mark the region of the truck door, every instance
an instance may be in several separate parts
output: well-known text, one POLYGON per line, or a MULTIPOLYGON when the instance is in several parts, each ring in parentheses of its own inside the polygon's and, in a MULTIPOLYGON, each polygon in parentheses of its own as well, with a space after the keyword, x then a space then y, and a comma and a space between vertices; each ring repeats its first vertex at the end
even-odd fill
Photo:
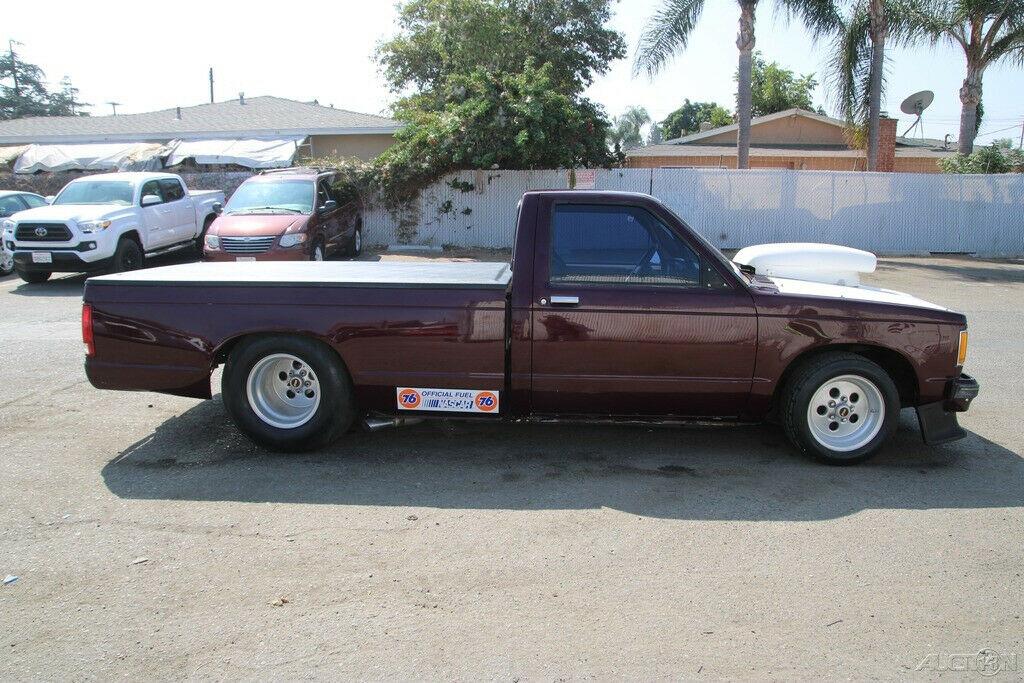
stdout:
POLYGON ((173 207, 166 203, 158 180, 151 180, 144 183, 141 189, 139 201, 141 214, 146 227, 147 234, 143 236, 144 244, 146 251, 170 245, 175 242, 175 227, 176 219, 173 207), (143 199, 148 196, 154 196, 160 199, 159 203, 142 206, 143 199))
POLYGON ((537 413, 673 416, 733 416, 741 413, 751 389, 757 338, 757 319, 750 294, 693 238, 667 211, 639 202, 628 206, 619 201, 580 200, 562 201, 551 198, 540 202, 537 224, 532 311, 532 412, 537 413))
POLYGON ((174 219, 173 233, 175 242, 182 242, 192 238, 197 235, 196 216, 191 199, 187 197, 184 188, 179 180, 171 178, 159 180, 160 186, 166 206, 171 208, 174 219))

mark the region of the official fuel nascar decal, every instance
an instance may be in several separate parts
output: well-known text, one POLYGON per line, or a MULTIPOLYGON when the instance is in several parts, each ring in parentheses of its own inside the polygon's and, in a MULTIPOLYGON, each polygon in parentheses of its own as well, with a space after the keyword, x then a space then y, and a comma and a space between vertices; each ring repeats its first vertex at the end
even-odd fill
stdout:
POLYGON ((497 413, 499 409, 499 392, 482 390, 396 387, 397 407, 401 410, 481 413, 497 413))

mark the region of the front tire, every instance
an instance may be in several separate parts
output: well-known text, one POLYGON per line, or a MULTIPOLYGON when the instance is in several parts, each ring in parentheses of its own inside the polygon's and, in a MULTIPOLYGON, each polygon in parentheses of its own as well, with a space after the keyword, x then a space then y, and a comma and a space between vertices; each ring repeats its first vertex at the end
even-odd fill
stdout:
POLYGON ((48 271, 25 271, 16 268, 17 274, 24 282, 32 284, 37 284, 45 282, 51 277, 52 273, 48 271))
POLYGON ((783 427, 788 437, 801 452, 829 464, 852 464, 864 461, 877 453, 895 429, 901 404, 898 391, 891 377, 877 364, 861 356, 850 353, 827 353, 813 359, 796 370, 783 391, 780 412, 783 427))
POLYGON ((348 430, 355 417, 354 393, 348 373, 334 351, 319 341, 303 337, 276 335, 245 340, 230 354, 222 378, 222 395, 225 405, 238 427, 259 445, 275 450, 292 452, 314 450, 332 443, 348 430))
POLYGON ((118 243, 113 260, 112 271, 116 273, 131 271, 141 268, 144 262, 144 256, 141 248, 137 242, 130 238, 124 237, 118 243))
POLYGON ((14 270, 14 262, 13 253, 4 249, 0 251, 0 277, 10 275, 14 270))

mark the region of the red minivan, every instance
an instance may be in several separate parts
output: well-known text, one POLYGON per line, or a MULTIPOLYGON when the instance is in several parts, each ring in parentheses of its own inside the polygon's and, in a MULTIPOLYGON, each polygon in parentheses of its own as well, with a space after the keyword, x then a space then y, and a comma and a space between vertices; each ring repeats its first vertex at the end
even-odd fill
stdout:
POLYGON ((332 171, 312 168, 290 168, 264 172, 247 180, 236 189, 203 238, 205 261, 306 260, 321 261, 335 254, 358 256, 362 246, 360 201, 338 196, 333 186, 337 173, 332 171))

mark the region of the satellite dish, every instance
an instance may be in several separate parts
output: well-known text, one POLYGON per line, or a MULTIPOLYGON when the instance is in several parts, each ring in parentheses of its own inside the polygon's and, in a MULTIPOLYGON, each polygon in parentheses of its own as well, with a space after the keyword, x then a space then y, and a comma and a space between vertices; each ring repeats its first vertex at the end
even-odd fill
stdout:
POLYGON ((901 111, 906 114, 916 116, 915 122, 903 133, 904 138, 916 127, 920 126, 921 137, 923 138, 923 128, 922 117, 924 110, 928 108, 934 100, 934 93, 929 90, 925 90, 913 94, 904 99, 900 107, 901 111))
POLYGON ((924 110, 928 108, 934 100, 934 93, 928 90, 924 90, 913 94, 907 97, 902 103, 900 108, 903 113, 910 115, 915 115, 920 117, 924 110))

